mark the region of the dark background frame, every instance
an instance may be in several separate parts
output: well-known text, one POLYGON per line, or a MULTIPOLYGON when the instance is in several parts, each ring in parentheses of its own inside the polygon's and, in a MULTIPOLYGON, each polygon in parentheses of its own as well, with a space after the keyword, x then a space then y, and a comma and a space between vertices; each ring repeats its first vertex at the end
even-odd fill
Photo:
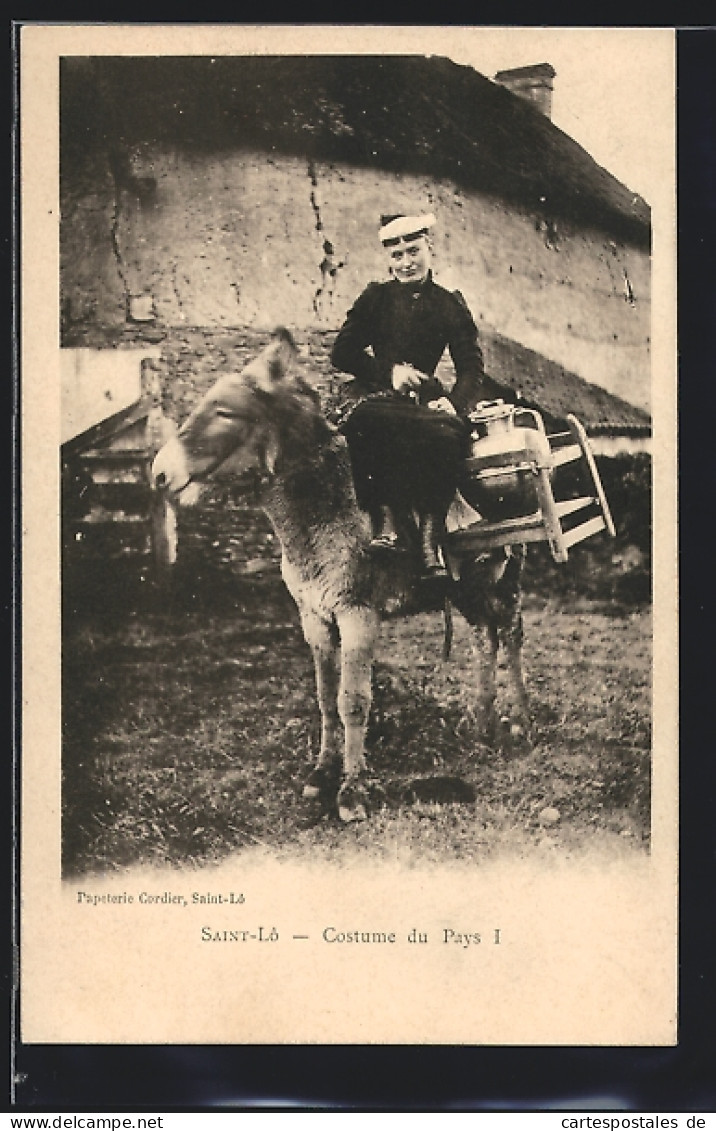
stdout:
MULTIPOLYGON (((17 1030, 17 1011, 10 1008, 9 1107, 15 1111, 298 1111, 596 1111, 707 1112, 716 1110, 716 899, 716 752, 709 708, 713 700, 714 569, 711 530, 715 410, 712 333, 716 311, 716 28, 703 26, 677 29, 679 436, 681 656, 680 933, 679 1042, 674 1048, 522 1048, 425 1046, 132 1046, 22 1045, 17 1030)), ((15 893, 17 850, 15 837, 7 858, 15 864, 7 887, 15 893)), ((13 560, 13 591, 17 623, 19 600, 18 562, 13 560)), ((18 801, 17 746, 14 740, 14 798, 18 801)), ((16 1002, 17 991, 7 976, 8 1002, 16 1002)), ((11 801, 9 827, 18 832, 11 801)), ((20 696, 15 684, 13 700, 16 718, 20 696)), ((16 533, 19 500, 14 498, 16 533)), ((15 333, 12 353, 18 365, 15 333)))

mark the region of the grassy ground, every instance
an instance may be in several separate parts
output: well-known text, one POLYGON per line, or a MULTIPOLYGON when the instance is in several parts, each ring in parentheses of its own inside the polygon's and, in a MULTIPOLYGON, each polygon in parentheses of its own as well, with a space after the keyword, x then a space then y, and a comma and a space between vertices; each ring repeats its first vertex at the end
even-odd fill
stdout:
MULTIPOLYGON (((427 614, 385 623, 377 658, 374 707, 369 733, 369 760, 381 788, 371 821, 348 829, 329 818, 308 825, 300 797, 301 782, 317 749, 318 721, 310 657, 299 628, 296 611, 268 555, 237 567, 231 524, 206 510, 186 521, 182 560, 172 595, 160 606, 129 573, 68 575, 63 664, 63 753, 64 867, 66 875, 156 864, 180 865, 219 861, 237 850, 259 846, 272 855, 395 858, 408 862, 484 859, 499 853, 579 853, 608 842, 620 852, 647 848, 649 839, 651 617, 647 606, 606 605, 572 595, 527 597, 525 661, 535 726, 532 749, 490 749, 481 742, 472 712, 469 630, 456 615, 452 659, 441 661, 442 618, 427 614)), ((257 530, 256 545, 271 545, 267 530, 257 530)))

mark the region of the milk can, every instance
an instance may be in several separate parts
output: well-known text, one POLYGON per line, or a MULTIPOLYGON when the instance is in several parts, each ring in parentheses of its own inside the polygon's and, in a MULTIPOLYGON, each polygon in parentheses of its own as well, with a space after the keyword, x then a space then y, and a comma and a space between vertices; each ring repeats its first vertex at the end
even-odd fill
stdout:
POLYGON ((481 402, 469 416, 471 430, 469 456, 465 459, 460 490, 467 502, 489 521, 494 522, 531 515, 539 509, 534 483, 538 469, 552 467, 551 451, 541 416, 536 411, 507 404, 501 400, 481 402))

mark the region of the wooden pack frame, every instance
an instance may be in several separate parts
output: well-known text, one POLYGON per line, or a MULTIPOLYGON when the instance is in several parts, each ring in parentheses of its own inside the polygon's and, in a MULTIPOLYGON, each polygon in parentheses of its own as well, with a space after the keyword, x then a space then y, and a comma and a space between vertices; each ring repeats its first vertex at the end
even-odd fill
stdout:
MULTIPOLYGON (((477 521, 451 532, 447 539, 447 550, 481 552, 504 546, 525 543, 547 541, 555 562, 566 563, 570 547, 604 530, 613 538, 617 534, 587 433, 578 419, 570 413, 567 417, 568 431, 547 436, 550 451, 549 460, 530 459, 526 452, 525 461, 514 465, 514 471, 528 471, 534 475, 534 485, 538 508, 531 514, 492 522, 477 521), (555 498, 555 469, 577 461, 587 493, 576 497, 555 498)), ((503 474, 510 469, 502 467, 498 470, 503 474)))

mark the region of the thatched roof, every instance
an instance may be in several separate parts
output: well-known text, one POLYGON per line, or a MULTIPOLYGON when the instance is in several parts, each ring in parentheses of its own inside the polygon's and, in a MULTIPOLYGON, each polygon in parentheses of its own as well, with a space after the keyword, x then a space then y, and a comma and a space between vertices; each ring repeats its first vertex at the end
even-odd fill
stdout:
POLYGON ((575 414, 591 434, 619 434, 648 435, 651 429, 651 421, 648 413, 584 379, 553 361, 490 328, 481 327, 480 340, 487 372, 494 381, 507 390, 520 393, 523 400, 535 406, 554 422, 564 420, 568 414, 575 414))
POLYGON ((567 218, 647 248, 650 240, 650 210, 646 203, 595 162, 589 154, 528 103, 470 68, 436 56, 236 56, 232 57, 121 57, 64 60, 62 75, 62 139, 66 154, 74 146, 123 144, 146 140, 172 142, 199 149, 222 149, 239 146, 306 155, 315 159, 447 178, 466 190, 490 193, 530 213, 567 218))

